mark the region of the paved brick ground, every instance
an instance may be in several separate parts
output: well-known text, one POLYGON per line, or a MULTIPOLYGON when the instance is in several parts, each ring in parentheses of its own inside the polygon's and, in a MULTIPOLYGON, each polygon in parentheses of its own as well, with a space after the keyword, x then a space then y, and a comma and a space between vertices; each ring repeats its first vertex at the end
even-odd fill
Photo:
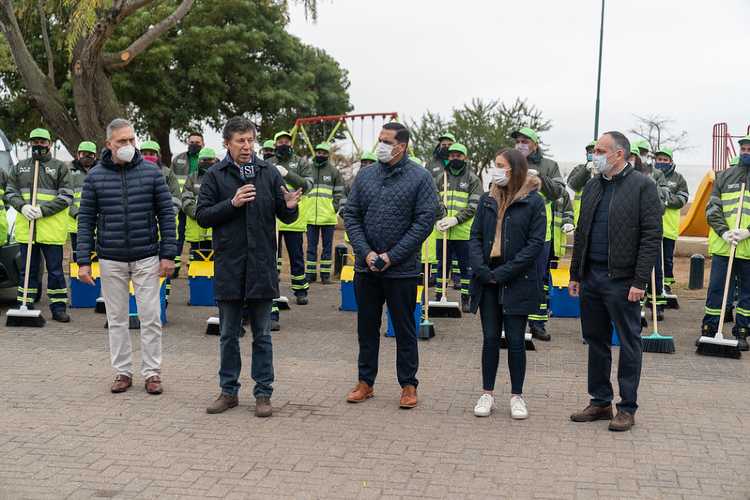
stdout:
POLYGON ((160 398, 146 395, 138 376, 133 390, 121 396, 108 393, 111 376, 102 316, 87 310, 74 310, 74 322, 64 327, 51 323, 43 330, 0 328, 0 498, 277 498, 473 497, 478 498, 750 498, 750 440, 743 417, 750 413, 750 355, 739 361, 695 356, 692 344, 700 322, 702 304, 699 300, 684 301, 681 313, 669 312, 663 329, 676 336, 678 353, 671 355, 645 354, 637 427, 627 434, 608 433, 606 423, 572 424, 567 416, 586 404, 585 347, 581 344, 577 320, 552 320, 553 341, 530 353, 526 388, 531 414, 529 421, 511 422, 506 405, 510 393, 504 355, 499 378, 499 409, 491 418, 476 419, 471 412, 481 387, 480 364, 481 335, 477 318, 437 321, 437 338, 421 344, 420 407, 411 411, 398 411, 394 340, 383 338, 376 398, 363 405, 347 405, 343 398, 356 379, 355 315, 338 311, 337 287, 312 286, 311 305, 283 313, 283 331, 274 336, 276 376, 275 416, 266 420, 253 418, 249 370, 245 370, 240 407, 221 415, 207 415, 203 409, 217 394, 217 338, 204 336, 204 321, 213 309, 184 306, 187 282, 177 281, 164 339, 165 392, 160 398))

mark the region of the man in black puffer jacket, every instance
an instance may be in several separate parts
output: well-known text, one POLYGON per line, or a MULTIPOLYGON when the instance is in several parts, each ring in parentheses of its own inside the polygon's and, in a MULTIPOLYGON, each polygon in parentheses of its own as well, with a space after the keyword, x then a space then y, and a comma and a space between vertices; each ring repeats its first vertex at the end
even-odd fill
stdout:
POLYGON ((581 320, 584 340, 588 343, 588 385, 591 401, 587 408, 571 416, 572 421, 583 422, 612 418, 613 389, 610 382, 611 360, 611 323, 617 330, 621 343, 618 376, 621 401, 617 406, 618 412, 608 428, 614 431, 628 430, 633 426, 641 368, 640 304, 659 254, 662 233, 661 208, 656 185, 651 179, 634 170, 627 162, 630 150, 629 140, 620 132, 608 132, 599 139, 595 147, 594 164, 599 174, 589 180, 583 189, 581 211, 577 229, 570 272, 570 292, 574 297, 581 293, 581 320))
POLYGON ((378 367, 379 337, 383 304, 386 303, 394 326, 397 344, 397 377, 402 389, 401 408, 411 408, 417 405, 417 384, 418 352, 414 314, 420 270, 420 248, 431 232, 440 208, 436 188, 429 172, 407 157, 409 131, 402 125, 394 122, 386 124, 381 131, 377 148, 378 163, 360 171, 353 184, 344 211, 346 229, 355 253, 355 292, 358 304, 359 382, 346 399, 353 404, 371 398, 378 367))
POLYGON ((87 175, 84 182, 78 216, 78 246, 79 279, 89 284, 94 285, 91 273, 91 253, 95 250, 98 255, 101 273, 102 293, 106 307, 112 365, 117 374, 111 389, 113 393, 125 392, 132 384, 132 349, 129 330, 129 283, 132 279, 141 327, 142 374, 149 394, 161 394, 161 337, 160 276, 172 276, 177 251, 175 213, 171 197, 163 176, 156 166, 144 160, 135 147, 135 134, 132 125, 124 119, 114 119, 107 128, 107 147, 100 162, 87 175))

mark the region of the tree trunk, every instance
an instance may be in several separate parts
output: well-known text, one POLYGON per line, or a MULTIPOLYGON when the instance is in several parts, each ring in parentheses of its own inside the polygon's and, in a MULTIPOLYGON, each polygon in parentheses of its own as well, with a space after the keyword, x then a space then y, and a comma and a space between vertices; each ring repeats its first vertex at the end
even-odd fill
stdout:
POLYGON ((82 40, 75 49, 71 70, 74 101, 76 115, 81 133, 86 139, 102 144, 106 138, 106 127, 115 118, 125 116, 115 95, 112 85, 110 76, 104 69, 103 63, 99 52, 93 52, 87 40, 82 40))
POLYGON ((171 121, 169 118, 165 118, 149 131, 151 139, 155 141, 160 145, 161 151, 161 160, 165 165, 170 166, 171 164, 172 154, 170 144, 171 121))

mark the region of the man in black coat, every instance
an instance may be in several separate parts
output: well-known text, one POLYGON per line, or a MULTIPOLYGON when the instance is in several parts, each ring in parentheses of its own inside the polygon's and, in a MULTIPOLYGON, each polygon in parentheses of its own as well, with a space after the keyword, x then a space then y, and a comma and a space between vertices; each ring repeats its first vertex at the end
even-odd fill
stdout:
POLYGON ((409 159, 407 153, 410 132, 402 125, 394 122, 385 125, 380 133, 377 151, 378 162, 360 171, 353 184, 344 211, 345 224, 355 255, 355 293, 358 305, 359 382, 346 398, 352 403, 362 402, 373 396, 373 387, 377 373, 382 307, 386 302, 394 327, 397 345, 397 377, 402 389, 400 408, 414 408, 417 403, 417 386, 418 352, 414 314, 420 271, 420 252, 422 244, 430 234, 440 209, 436 188, 429 171, 409 159))
POLYGON ((611 420, 609 429, 613 431, 628 431, 634 424, 642 357, 640 328, 640 304, 658 257, 662 234, 661 207, 655 183, 626 163, 631 148, 628 139, 620 132, 607 132, 598 140, 594 150, 594 164, 599 175, 589 180, 583 190, 581 208, 570 271, 570 294, 581 297, 581 320, 584 340, 588 343, 588 391, 592 397, 588 407, 570 416, 574 422, 588 422, 598 420, 611 420), (617 406, 617 415, 612 419, 613 388, 610 382, 611 362, 611 326, 613 322, 621 342, 618 375, 621 402, 617 406))
POLYGON ((196 208, 196 219, 202 227, 212 228, 213 247, 215 254, 214 294, 220 311, 220 366, 219 373, 221 394, 207 409, 207 413, 220 413, 237 405, 240 385, 241 359, 239 340, 242 324, 243 304, 250 313, 250 325, 253 333, 252 350, 252 376, 255 382, 256 416, 267 417, 272 414, 271 397, 274 378, 270 320, 273 299, 279 296, 276 262, 276 217, 287 225, 298 218, 298 203, 302 190, 288 192, 279 172, 274 166, 255 155, 256 128, 252 122, 243 117, 234 117, 227 122, 223 130, 224 143, 228 153, 224 159, 210 168, 203 178, 196 208))

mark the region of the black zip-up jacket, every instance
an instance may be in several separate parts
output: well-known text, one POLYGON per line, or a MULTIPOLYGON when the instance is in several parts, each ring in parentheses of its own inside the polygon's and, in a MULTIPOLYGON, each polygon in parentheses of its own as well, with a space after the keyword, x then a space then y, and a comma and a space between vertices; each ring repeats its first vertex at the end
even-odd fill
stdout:
POLYGON ((78 237, 77 250, 79 257, 78 265, 90 265, 90 256, 95 247, 98 258, 123 262, 131 262, 158 255, 162 259, 173 260, 177 253, 175 211, 171 196, 161 172, 151 163, 144 160, 138 151, 131 162, 125 165, 118 165, 112 162, 112 152, 106 149, 101 160, 85 177, 78 214, 78 237))
POLYGON ((515 201, 506 209, 503 220, 501 240, 502 248, 501 265, 490 270, 490 256, 496 233, 498 213, 497 201, 489 193, 485 193, 480 199, 476 215, 472 225, 469 246, 471 266, 474 272, 471 284, 471 310, 476 313, 487 283, 493 279, 499 286, 498 303, 503 305, 504 313, 516 315, 526 315, 534 313, 538 308, 543 295, 542 277, 537 275, 535 263, 544 247, 547 221, 546 217, 545 202, 536 189, 522 198, 515 201))
POLYGON ((592 222, 603 192, 604 182, 614 182, 614 191, 609 208, 609 222, 608 235, 609 243, 608 274, 611 279, 633 278, 632 287, 644 290, 650 281, 651 272, 659 255, 662 232, 662 212, 656 185, 652 180, 627 165, 624 170, 610 181, 606 181, 602 176, 597 176, 589 180, 583 189, 579 221, 575 234, 575 240, 570 272, 570 280, 579 282, 586 276, 592 222))
POLYGON ((256 168, 255 184, 257 199, 237 209, 230 203, 237 190, 245 183, 236 164, 228 154, 223 160, 209 168, 202 180, 195 215, 200 226, 213 229, 212 235, 215 263, 214 294, 217 300, 270 300, 279 296, 276 262, 276 217, 285 224, 293 223, 299 215, 297 208, 287 209, 282 188, 285 184, 278 170, 269 163, 255 156, 253 162, 256 168))

